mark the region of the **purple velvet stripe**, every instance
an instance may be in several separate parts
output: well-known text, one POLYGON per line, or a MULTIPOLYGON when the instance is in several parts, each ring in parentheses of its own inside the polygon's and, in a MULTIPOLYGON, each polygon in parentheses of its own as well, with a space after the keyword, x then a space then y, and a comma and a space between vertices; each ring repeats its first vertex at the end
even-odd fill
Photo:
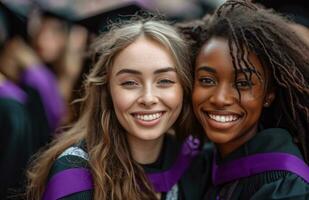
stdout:
POLYGON ((75 193, 93 189, 92 177, 90 172, 88 169, 82 168, 71 168, 73 169, 68 169, 60 172, 54 175, 49 182, 46 187, 45 194, 44 192, 43 200, 56 200, 75 193))
POLYGON ((57 127, 60 120, 65 111, 65 107, 64 102, 61 96, 56 79, 52 73, 44 66, 38 66, 34 66, 26 70, 23 74, 23 80, 22 78, 23 83, 37 90, 39 93, 43 103, 44 108, 46 112, 48 121, 51 128, 54 129, 57 127))
POLYGON ((293 155, 286 153, 261 153, 249 156, 248 156, 226 163, 222 165, 217 166, 214 159, 213 163, 213 167, 212 178, 214 185, 218 185, 235 180, 242 178, 247 177, 268 171, 277 171, 279 170, 292 172, 302 178, 309 183, 309 167, 304 161, 297 157, 293 155))
POLYGON ((27 98, 27 97, 26 93, 13 83, 7 80, 0 86, 0 97, 4 98, 8 98, 13 99, 23 104, 26 102, 27 98))
POLYGON ((154 188, 156 192, 168 192, 178 181, 182 176, 186 170, 190 165, 192 159, 198 152, 199 143, 200 143, 198 139, 194 139, 191 135, 189 137, 182 146, 181 151, 172 167, 168 170, 163 172, 155 173, 148 173, 147 175, 154 188))

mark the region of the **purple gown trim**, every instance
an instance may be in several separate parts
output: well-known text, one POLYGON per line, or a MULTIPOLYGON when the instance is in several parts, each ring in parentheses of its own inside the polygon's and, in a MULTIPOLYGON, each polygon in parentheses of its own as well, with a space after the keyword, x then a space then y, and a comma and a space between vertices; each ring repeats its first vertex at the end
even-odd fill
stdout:
POLYGON ((0 86, 0 97, 4 98, 8 98, 13 99, 23 104, 26 102, 27 98, 27 94, 17 86, 13 83, 7 80, 0 86))
MULTIPOLYGON (((52 178, 47 184, 43 199, 46 200, 55 200, 75 193, 93 189, 92 178, 91 172, 87 169, 83 168, 71 168, 58 173, 52 177, 52 178)), ((147 175, 153 185, 156 192, 166 192, 170 190, 179 180, 185 172, 190 165, 191 161, 199 151, 198 149, 200 142, 198 139, 189 136, 182 146, 181 151, 175 162, 172 167, 168 170, 163 172, 155 173, 148 173, 147 175)))
POLYGON ((47 118, 50 126, 53 130, 57 127, 59 123, 61 118, 65 111, 65 107, 64 102, 61 96, 56 79, 52 73, 44 66, 38 66, 32 67, 25 70, 23 74, 22 81, 25 84, 37 90, 42 100, 43 105, 46 112, 47 118))
POLYGON ((62 198, 66 196, 77 192, 89 190, 93 188, 93 186, 91 174, 89 170, 84 168, 71 168, 73 169, 68 169, 60 172, 53 176, 49 182, 46 187, 46 190, 43 197, 43 200, 54 200, 62 198))
POLYGON ((186 140, 182 146, 181 151, 172 167, 166 171, 157 173, 147 173, 147 176, 152 184, 156 192, 168 192, 180 179, 186 170, 190 165, 191 161, 198 152, 198 148, 200 143, 198 139, 192 137, 192 136, 188 136, 190 137, 186 140))
POLYGON ((222 184, 242 178, 243 178, 269 171, 287 171, 295 174, 302 178, 305 181, 309 183, 309 166, 302 160, 296 156, 286 153, 261 153, 252 155, 228 162, 221 165, 217 165, 214 159, 212 169, 212 180, 215 186, 222 184))

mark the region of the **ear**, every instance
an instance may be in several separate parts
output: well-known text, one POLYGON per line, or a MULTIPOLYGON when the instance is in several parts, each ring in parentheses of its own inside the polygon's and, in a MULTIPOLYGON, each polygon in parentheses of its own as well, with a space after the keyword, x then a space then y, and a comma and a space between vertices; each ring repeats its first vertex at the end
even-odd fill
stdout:
POLYGON ((267 93, 264 100, 264 107, 270 107, 270 106, 274 100, 276 95, 275 96, 275 92, 273 89, 267 93))

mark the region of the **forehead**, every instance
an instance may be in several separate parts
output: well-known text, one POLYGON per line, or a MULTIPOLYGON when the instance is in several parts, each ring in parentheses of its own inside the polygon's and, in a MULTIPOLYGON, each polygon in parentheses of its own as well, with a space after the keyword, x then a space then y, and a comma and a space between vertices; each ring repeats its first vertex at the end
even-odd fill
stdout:
POLYGON ((240 50, 236 51, 236 47, 235 44, 232 44, 233 51, 230 51, 228 40, 223 38, 217 37, 213 37, 204 44, 199 53, 196 60, 196 67, 203 66, 207 66, 215 68, 221 67, 222 69, 230 71, 234 73, 235 70, 233 64, 233 59, 231 55, 232 54, 234 58, 234 62, 236 63, 236 69, 245 68, 250 67, 248 68, 253 68, 257 71, 262 74, 264 70, 260 61, 256 54, 252 52, 248 52, 248 50, 244 48, 244 55, 240 55, 240 50))
POLYGON ((152 39, 148 38, 142 36, 134 42, 118 53, 114 60, 112 69, 112 73, 116 71, 120 70, 124 68, 131 68, 139 71, 148 70, 154 71, 159 68, 166 67, 171 67, 175 68, 175 63, 170 51, 164 46, 158 42, 152 39))

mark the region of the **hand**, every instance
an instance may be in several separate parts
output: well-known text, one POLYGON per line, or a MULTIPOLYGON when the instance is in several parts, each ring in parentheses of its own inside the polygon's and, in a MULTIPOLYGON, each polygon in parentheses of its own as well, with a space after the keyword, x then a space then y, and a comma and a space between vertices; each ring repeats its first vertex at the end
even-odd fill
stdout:
POLYGON ((38 57, 34 50, 24 42, 21 38, 18 37, 13 39, 10 45, 10 50, 13 54, 16 61, 21 69, 24 69, 37 66, 37 64, 41 63, 41 62, 38 57))
POLYGON ((0 86, 3 84, 6 79, 4 75, 0 72, 0 86))
POLYGON ((0 56, 0 72, 7 78, 16 83, 18 83, 21 72, 20 67, 19 67, 14 55, 14 44, 13 40, 10 40, 6 42, 4 47, 2 48, 0 56))
POLYGON ((16 37, 6 42, 5 47, 4 47, 0 57, 0 72, 1 72, 9 79, 14 82, 19 82, 20 76, 23 70, 27 68, 36 67, 40 62, 40 61, 33 50, 20 38, 16 37))

